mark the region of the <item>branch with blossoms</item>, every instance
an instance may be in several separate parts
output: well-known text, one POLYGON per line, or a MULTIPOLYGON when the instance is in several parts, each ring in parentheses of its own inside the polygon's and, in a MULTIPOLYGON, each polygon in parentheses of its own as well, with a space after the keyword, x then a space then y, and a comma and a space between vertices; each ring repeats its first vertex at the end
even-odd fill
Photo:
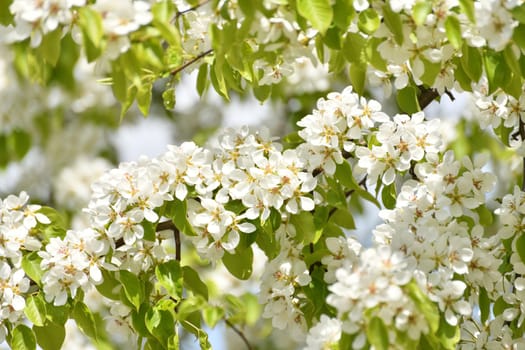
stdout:
MULTIPOLYGON (((306 341, 306 348, 426 348, 523 347, 525 237, 523 233, 525 177, 494 211, 500 221, 494 224, 489 202, 497 177, 485 170, 489 157, 447 142, 438 120, 426 121, 424 112, 387 116, 379 102, 365 98, 368 72, 380 80, 387 96, 395 85, 399 107, 410 112, 426 108, 433 100, 457 88, 471 93, 477 109, 472 124, 495 132, 510 153, 523 157, 525 102, 523 95, 524 5, 516 1, 435 2, 365 1, 264 1, 253 6, 244 1, 220 1, 179 10, 180 4, 165 0, 154 2, 70 1, 50 4, 44 0, 13 0, 1 15, 3 39, 12 45, 17 76, 36 77, 45 84, 59 84, 56 70, 72 76, 75 62, 63 58, 81 56, 102 70, 125 111, 137 101, 142 114, 149 114, 152 87, 158 79, 199 68, 198 89, 202 93, 209 82, 226 99, 232 88, 242 94, 249 86, 260 101, 279 96, 288 103, 290 96, 272 85, 290 83, 305 61, 321 67, 326 61, 331 72, 348 72, 352 86, 318 100, 315 110, 300 120, 296 147, 285 148, 265 131, 225 130, 212 150, 189 142, 170 147, 159 157, 121 164, 93 184, 86 227, 69 230, 54 210, 31 205, 25 192, 0 201, 0 335, 14 347, 56 349, 63 344, 65 319, 73 318, 97 346, 108 347, 109 341, 101 319, 136 344, 147 349, 178 348, 181 327, 195 336, 203 350, 211 348, 205 329, 224 319, 231 329, 257 318, 241 306, 253 301, 253 294, 217 296, 204 280, 201 266, 223 267, 238 280, 251 280, 257 248, 268 258, 256 279, 262 317, 297 341, 306 341), (381 222, 371 232, 373 243, 367 248, 347 233, 354 228, 353 199, 377 205, 381 222), (104 296, 106 315, 88 309, 91 293, 104 296), (181 242, 188 242, 188 252, 181 252, 181 242), (202 58, 213 53, 219 62, 202 58)), ((23 152, 24 134, 13 132, 3 143, 23 152)), ((162 95, 173 102, 172 90, 162 95)), ((237 332, 250 348, 242 332, 237 332)))

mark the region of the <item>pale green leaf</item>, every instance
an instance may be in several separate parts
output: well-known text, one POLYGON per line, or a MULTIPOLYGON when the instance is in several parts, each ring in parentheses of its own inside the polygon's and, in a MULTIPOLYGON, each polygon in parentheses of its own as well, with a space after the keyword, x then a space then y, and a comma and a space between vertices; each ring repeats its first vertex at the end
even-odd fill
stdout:
POLYGON ((311 22, 313 28, 318 30, 320 33, 324 34, 331 24, 333 17, 333 10, 330 3, 330 0, 297 0, 297 9, 299 14, 311 22))

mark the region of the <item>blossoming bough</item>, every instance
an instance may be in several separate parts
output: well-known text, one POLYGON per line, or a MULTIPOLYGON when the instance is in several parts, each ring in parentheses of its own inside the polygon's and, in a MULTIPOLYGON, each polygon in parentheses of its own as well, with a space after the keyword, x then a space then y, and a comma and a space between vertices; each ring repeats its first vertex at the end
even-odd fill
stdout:
MULTIPOLYGON (((232 275, 244 281, 251 277, 255 246, 261 249, 268 259, 259 281, 258 300, 274 328, 286 330, 307 349, 334 348, 414 349, 419 348, 523 348, 525 245, 522 224, 525 214, 524 174, 509 178, 508 183, 497 183, 486 153, 467 154, 460 138, 449 144, 437 119, 427 120, 422 110, 434 99, 463 90, 474 98, 480 128, 493 129, 495 137, 480 133, 493 146, 492 161, 502 146, 495 141, 497 136, 513 157, 524 157, 524 141, 525 5, 519 1, 355 1, 335 0, 188 2, 14 0, 1 2, 2 43, 12 50, 18 75, 51 85, 53 69, 72 71, 74 64, 60 58, 73 53, 97 64, 122 106, 122 117, 135 100, 143 115, 149 114, 152 86, 159 78, 169 79, 163 96, 166 108, 173 108, 175 87, 180 75, 198 68, 197 89, 201 95, 210 85, 224 97, 251 89, 260 101, 279 96, 278 87, 305 57, 337 73, 349 66, 350 86, 318 100, 316 108, 297 123, 300 130, 284 139, 286 148, 264 131, 224 130, 216 147, 200 147, 191 142, 171 147, 160 157, 119 164, 94 183, 86 210, 90 223, 84 229, 70 229, 58 210, 29 203, 28 194, 10 195, 0 202, 0 320, 0 335, 15 349, 60 349, 65 335, 64 324, 70 317, 98 347, 110 347, 113 332, 126 334, 142 349, 179 348, 180 327, 196 336, 202 349, 211 348, 205 329, 223 320, 251 347, 239 326, 254 318, 247 310, 251 296, 215 295, 199 274, 199 266, 187 264, 182 255, 197 252, 201 263, 225 266, 232 275), (356 228, 350 209, 362 199, 379 207, 382 222, 372 232, 373 245, 367 247, 344 232, 356 228), (394 84, 399 114, 387 115, 379 102, 363 96, 374 80, 390 95, 394 84), (93 292, 102 295, 111 307, 105 320, 87 305, 93 292), (506 192, 496 205, 490 195, 496 184, 506 192)), ((15 141, 27 135, 10 133, 10 146, 22 158, 27 150, 15 141)))

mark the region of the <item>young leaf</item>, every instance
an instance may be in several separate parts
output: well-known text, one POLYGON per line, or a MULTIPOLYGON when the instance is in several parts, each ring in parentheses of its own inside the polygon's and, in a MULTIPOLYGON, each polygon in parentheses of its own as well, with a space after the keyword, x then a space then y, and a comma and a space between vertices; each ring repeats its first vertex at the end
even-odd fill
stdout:
POLYGON ((39 285, 41 284, 41 279, 43 272, 40 266, 42 259, 36 252, 33 252, 23 256, 22 261, 22 268, 29 278, 35 282, 39 285))
POLYGON ((26 299, 26 305, 24 311, 24 313, 29 320, 36 326, 42 327, 46 321, 46 310, 45 303, 42 298, 41 294, 33 295, 26 299))
POLYGON ((98 340, 97 325, 94 316, 88 307, 84 303, 80 302, 76 302, 73 308, 72 313, 72 317, 76 322, 80 330, 87 336, 92 339, 96 342, 98 340))
POLYGON ((200 279, 198 272, 193 269, 189 266, 183 266, 182 270, 184 282, 184 286, 192 291, 197 294, 203 296, 208 301, 208 288, 206 284, 200 279))
POLYGON ((370 321, 366 330, 367 338, 371 345, 372 345, 378 350, 387 350, 389 343, 388 331, 384 323, 381 318, 377 317, 373 317, 370 321))
POLYGON ((380 18, 376 11, 372 8, 368 8, 368 9, 360 13, 358 17, 358 26, 360 30, 369 35, 374 33, 378 29, 381 22, 380 18))
POLYGON ((28 327, 22 324, 20 324, 12 331, 11 336, 10 345, 12 350, 36 350, 36 340, 34 332, 28 327))
POLYGON ((224 253, 222 260, 224 265, 231 274, 239 279, 244 280, 248 279, 252 275, 253 259, 253 252, 251 247, 249 247, 239 251, 238 247, 234 255, 227 252, 224 253))
POLYGON ((145 299, 143 282, 134 274, 126 270, 120 270, 119 273, 119 279, 122 284, 125 294, 129 302, 138 310, 141 304, 145 299))
POLYGON ((83 42, 88 62, 92 62, 99 57, 102 51, 102 41, 104 34, 104 32, 101 15, 90 7, 85 6, 78 9, 79 24, 82 34, 83 42))
POLYGON ((444 22, 447 37, 454 48, 459 49, 462 44, 462 35, 460 23, 458 19, 454 15, 450 15, 446 18, 445 23, 444 22))
POLYGON ((329 0, 297 0, 297 9, 299 14, 311 22, 313 28, 318 30, 322 34, 324 34, 331 24, 333 17, 333 10, 329 0))
POLYGON ((366 78, 366 67, 360 64, 355 64, 355 63, 350 65, 349 73, 350 77, 350 80, 353 86, 355 91, 360 95, 364 94, 364 89, 366 78))
POLYGON ((412 114, 417 112, 421 110, 418 99, 417 95, 417 91, 415 87, 411 86, 407 86, 397 92, 396 100, 400 109, 404 112, 408 114, 412 114))
POLYGON ((169 261, 156 266, 155 270, 155 274, 160 285, 165 288, 169 295, 176 300, 179 300, 182 296, 182 291, 183 279, 182 270, 178 261, 174 260, 169 261))
POLYGON ((404 40, 403 31, 403 24, 400 15, 392 10, 389 4, 386 4, 382 7, 383 11, 384 21, 386 25, 394 35, 395 40, 398 45, 402 45, 404 40))
POLYGON ((44 350, 61 350, 65 337, 65 326, 57 324, 53 322, 49 322, 42 327, 33 326, 33 330, 36 336, 36 340, 39 346, 44 350))
POLYGON ((414 6, 412 10, 412 17, 414 21, 418 26, 423 24, 425 21, 428 15, 432 10, 432 3, 426 0, 419 0, 414 6))

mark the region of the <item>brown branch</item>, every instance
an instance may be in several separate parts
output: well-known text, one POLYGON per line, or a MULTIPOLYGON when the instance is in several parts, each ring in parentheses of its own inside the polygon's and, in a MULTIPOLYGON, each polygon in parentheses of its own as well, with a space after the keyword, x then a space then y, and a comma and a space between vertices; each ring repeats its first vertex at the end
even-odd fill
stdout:
POLYGON ((182 11, 177 11, 175 18, 176 21, 180 16, 195 10, 205 5, 211 1, 209 0, 205 0, 200 3, 192 7, 182 11))
MULTIPOLYGON (((161 222, 157 224, 156 228, 156 232, 162 231, 165 230, 171 230, 174 232, 175 244, 175 250, 176 248, 175 257, 177 261, 181 261, 181 244, 180 233, 179 231, 171 220, 161 222)), ((115 243, 115 247, 118 248, 124 245, 125 243, 123 238, 119 238, 115 243)))
POLYGON ((182 65, 178 67, 170 72, 171 75, 175 75, 177 74, 192 64, 208 55, 213 52, 213 49, 208 49, 210 50, 205 51, 188 61, 182 65))
POLYGON ((245 344, 248 350, 253 350, 253 348, 244 334, 244 333, 237 328, 232 324, 229 320, 225 319, 225 323, 237 334, 238 334, 245 344))
MULTIPOLYGON (((418 102, 421 110, 425 109, 426 107, 438 97, 440 96, 437 90, 432 88, 426 88, 422 86, 419 86, 420 93, 418 97, 418 102)), ((455 98, 452 93, 448 90, 445 90, 445 94, 454 102, 455 98)))
POLYGON ((177 229, 172 220, 162 222, 157 225, 156 230, 158 232, 164 230, 171 230, 174 232, 175 246, 175 259, 180 262, 181 260, 181 246, 180 231, 177 229))
POLYGON ((429 88, 419 87, 420 91, 420 93, 418 97, 418 102, 421 110, 425 109, 429 104, 435 100, 435 98, 439 97, 439 93, 435 89, 429 88))

